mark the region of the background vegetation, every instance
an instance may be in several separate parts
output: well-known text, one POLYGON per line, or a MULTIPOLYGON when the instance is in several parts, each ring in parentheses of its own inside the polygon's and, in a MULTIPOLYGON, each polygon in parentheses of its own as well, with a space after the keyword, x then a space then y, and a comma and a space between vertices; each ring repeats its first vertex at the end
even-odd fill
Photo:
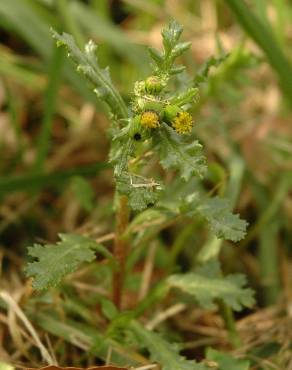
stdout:
MULTIPOLYGON (((156 0, 92 1, 48 0, 2 0, 0 4, 1 43, 0 48, 0 260, 1 264, 0 321, 0 368, 9 366, 39 366, 46 357, 57 357, 60 365, 88 366, 107 356, 95 348, 103 339, 96 327, 106 327, 113 314, 109 301, 100 299, 107 288, 107 269, 90 265, 66 279, 61 289, 37 296, 23 274, 23 267, 27 260, 27 246, 37 242, 56 241, 58 233, 73 232, 92 237, 100 242, 111 243, 113 219, 113 186, 111 170, 107 160, 109 145, 105 107, 97 101, 84 79, 77 73, 61 48, 56 48, 50 33, 50 28, 71 33, 81 48, 90 37, 97 42, 100 65, 110 66, 112 78, 125 100, 129 101, 134 82, 149 75, 149 59, 145 45, 161 47, 160 29, 173 17, 185 26, 184 38, 193 42, 183 61, 191 75, 200 72, 202 85, 200 102, 194 112, 197 135, 208 158, 209 166, 205 187, 212 193, 227 196, 233 207, 249 224, 246 238, 236 244, 216 239, 200 217, 187 224, 163 225, 145 225, 140 229, 144 236, 159 233, 155 243, 146 244, 140 251, 146 262, 137 253, 129 263, 135 268, 128 282, 124 306, 128 309, 148 293, 150 283, 158 280, 176 266, 183 271, 191 270, 194 263, 221 249, 220 257, 225 273, 241 272, 246 274, 250 285, 255 289, 257 306, 236 315, 236 325, 242 344, 238 349, 231 345, 222 320, 216 309, 206 310, 196 307, 186 311, 182 305, 155 307, 154 318, 145 317, 147 328, 156 328, 173 342, 178 341, 183 344, 183 355, 200 360, 209 346, 222 351, 230 351, 237 359, 247 355, 254 369, 292 369, 291 287, 292 213, 292 121, 291 117, 292 93, 292 4, 287 0, 255 0, 251 2, 232 0, 156 0), (200 68, 207 59, 209 76, 200 68)), ((114 359, 117 364, 147 364, 148 353, 139 354, 123 343, 121 353, 127 360, 114 359)), ((169 178, 168 192, 177 192, 174 178, 169 178)), ((238 369, 229 364, 224 370, 238 369)), ((153 165, 152 171, 159 173, 160 169, 153 165)), ((108 343, 103 350, 108 355, 108 343)))

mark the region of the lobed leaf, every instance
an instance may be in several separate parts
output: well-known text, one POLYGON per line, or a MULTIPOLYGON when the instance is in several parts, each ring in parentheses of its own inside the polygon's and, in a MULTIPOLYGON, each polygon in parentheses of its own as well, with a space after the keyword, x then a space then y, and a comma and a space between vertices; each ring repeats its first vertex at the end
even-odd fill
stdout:
POLYGON ((102 69, 98 64, 96 54, 97 45, 93 41, 89 41, 85 46, 84 51, 81 51, 76 44, 73 37, 65 32, 61 35, 54 31, 52 31, 53 36, 57 41, 57 45, 60 46, 64 45, 68 50, 68 55, 77 66, 77 71, 83 73, 88 80, 94 85, 94 91, 100 99, 107 103, 112 113, 119 118, 128 118, 128 110, 122 98, 119 93, 115 88, 112 83, 109 72, 107 68, 102 69))
POLYGON ((175 59, 184 53, 188 49, 190 48, 191 44, 190 42, 184 42, 180 43, 179 39, 183 31, 183 27, 174 20, 169 23, 167 27, 162 30, 161 34, 162 36, 164 49, 162 53, 151 47, 148 49, 150 56, 156 65, 155 70, 156 73, 161 75, 168 76, 180 73, 186 68, 182 65, 174 65, 175 59))
POLYGON ((204 82, 206 82, 208 79, 211 68, 212 67, 219 67, 229 56, 228 52, 218 57, 211 56, 201 67, 194 79, 194 85, 197 86, 204 82))
POLYGON ((186 181, 188 181, 192 175, 200 177, 203 177, 206 170, 205 158, 202 154, 202 145, 197 141, 187 142, 182 136, 177 134, 174 130, 164 123, 163 122, 159 131, 155 142, 159 152, 160 162, 164 169, 171 169, 178 170, 182 178, 186 181))
POLYGON ((60 234, 60 241, 56 244, 48 244, 43 246, 38 244, 28 248, 28 254, 32 257, 34 257, 36 261, 27 264, 25 271, 27 276, 33 278, 33 287, 37 290, 44 290, 58 285, 64 276, 77 270, 80 265, 85 262, 92 262, 95 258, 95 250, 97 250, 108 257, 109 252, 104 248, 91 239, 80 235, 70 234, 60 234))
POLYGON ((154 205, 158 199, 161 188, 160 184, 154 183, 152 179, 147 179, 124 171, 120 176, 116 178, 117 190, 120 194, 124 194, 128 196, 129 201, 129 205, 133 210, 137 210, 141 211, 151 205, 154 205))
POLYGON ((157 66, 161 66, 163 62, 163 56, 161 52, 152 47, 148 47, 148 51, 150 56, 157 65, 157 66))
POLYGON ((177 274, 170 276, 167 280, 168 285, 171 287, 176 288, 192 296, 197 300, 199 304, 205 308, 211 308, 215 300, 221 299, 235 311, 239 311, 244 307, 251 307, 254 303, 253 290, 249 288, 245 288, 246 282, 245 276, 241 274, 233 274, 225 276, 226 277, 221 276, 219 265, 217 261, 209 261, 204 267, 193 273, 177 274))
POLYGON ((211 229, 219 239, 220 238, 236 242, 244 238, 246 234, 246 230, 248 223, 244 220, 240 219, 239 215, 231 213, 231 208, 227 200, 217 197, 213 198, 209 198, 206 202, 198 206, 197 211, 199 213, 208 221, 211 229))
POLYGON ((230 240, 236 242, 244 238, 248 224, 245 220, 240 219, 239 214, 233 214, 232 212, 230 203, 228 199, 216 197, 206 198, 206 195, 202 194, 199 192, 195 192, 187 195, 182 199, 181 199, 179 208, 181 212, 191 217, 195 216, 198 214, 205 218, 208 222, 211 229, 218 238, 221 239, 230 240))
POLYGON ((150 353, 151 359, 161 365, 161 370, 209 370, 209 367, 206 366, 193 360, 188 360, 184 357, 179 354, 179 347, 176 345, 170 343, 164 339, 158 334, 154 332, 149 331, 137 322, 132 320, 130 328, 138 339, 139 343, 143 346, 145 346, 150 353))
POLYGON ((110 156, 110 162, 114 164, 114 175, 117 177, 121 176, 122 172, 127 171, 128 169, 128 161, 130 157, 133 153, 134 147, 134 143, 132 139, 132 138, 127 137, 126 139, 124 138, 114 140, 112 143, 111 151, 110 156))
POLYGON ((163 29, 161 33, 163 40, 163 45, 166 53, 170 53, 175 47, 176 46, 181 35, 183 31, 183 27, 179 23, 174 20, 173 20, 169 22, 168 26, 163 29))
POLYGON ((199 100, 199 89, 197 88, 190 88, 188 89, 182 93, 178 94, 176 94, 169 100, 170 104, 173 104, 181 107, 185 105, 186 104, 191 104, 189 103, 196 104, 197 104, 199 100))

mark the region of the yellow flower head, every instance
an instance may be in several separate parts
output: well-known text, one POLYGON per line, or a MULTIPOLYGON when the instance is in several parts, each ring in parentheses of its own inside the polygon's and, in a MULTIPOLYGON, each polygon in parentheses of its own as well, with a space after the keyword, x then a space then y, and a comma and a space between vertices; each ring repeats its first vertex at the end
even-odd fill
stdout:
POLYGON ((141 115, 141 119, 140 121, 141 125, 147 128, 155 128, 159 127, 159 116, 156 112, 152 110, 150 110, 143 112, 141 115))
POLYGON ((189 133, 192 129, 193 123, 192 116, 187 112, 179 112, 172 122, 172 126, 176 132, 180 134, 184 134, 189 133))

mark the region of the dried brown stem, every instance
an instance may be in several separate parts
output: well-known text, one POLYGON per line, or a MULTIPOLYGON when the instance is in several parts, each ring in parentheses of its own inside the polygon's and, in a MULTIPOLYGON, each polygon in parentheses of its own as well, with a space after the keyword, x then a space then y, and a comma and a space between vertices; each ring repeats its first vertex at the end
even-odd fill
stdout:
POLYGON ((129 218, 128 198, 124 195, 119 197, 119 201, 118 208, 116 216, 116 230, 114 244, 114 256, 118 266, 113 275, 113 301, 117 308, 121 309, 122 299, 122 294, 125 276, 125 264, 128 253, 128 245, 127 241, 125 237, 125 232, 128 226, 129 218))

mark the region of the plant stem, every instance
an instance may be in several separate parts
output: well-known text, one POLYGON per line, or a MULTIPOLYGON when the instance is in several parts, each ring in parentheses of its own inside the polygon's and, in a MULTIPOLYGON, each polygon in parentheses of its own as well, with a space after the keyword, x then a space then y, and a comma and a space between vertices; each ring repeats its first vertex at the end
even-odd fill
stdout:
POLYGON ((229 337, 230 342, 234 348, 239 348, 241 345, 241 340, 238 333, 236 328, 234 316, 232 311, 230 307, 225 304, 224 302, 220 302, 220 308, 221 314, 224 320, 227 331, 228 331, 229 337))
POLYGON ((128 252, 128 244, 124 234, 127 228, 129 220, 129 215, 128 200, 127 196, 123 195, 119 197, 119 201, 118 208, 116 216, 116 229, 114 247, 114 257, 116 261, 118 266, 113 275, 113 301, 117 308, 121 309, 122 298, 122 294, 125 277, 125 267, 126 259, 128 252))

